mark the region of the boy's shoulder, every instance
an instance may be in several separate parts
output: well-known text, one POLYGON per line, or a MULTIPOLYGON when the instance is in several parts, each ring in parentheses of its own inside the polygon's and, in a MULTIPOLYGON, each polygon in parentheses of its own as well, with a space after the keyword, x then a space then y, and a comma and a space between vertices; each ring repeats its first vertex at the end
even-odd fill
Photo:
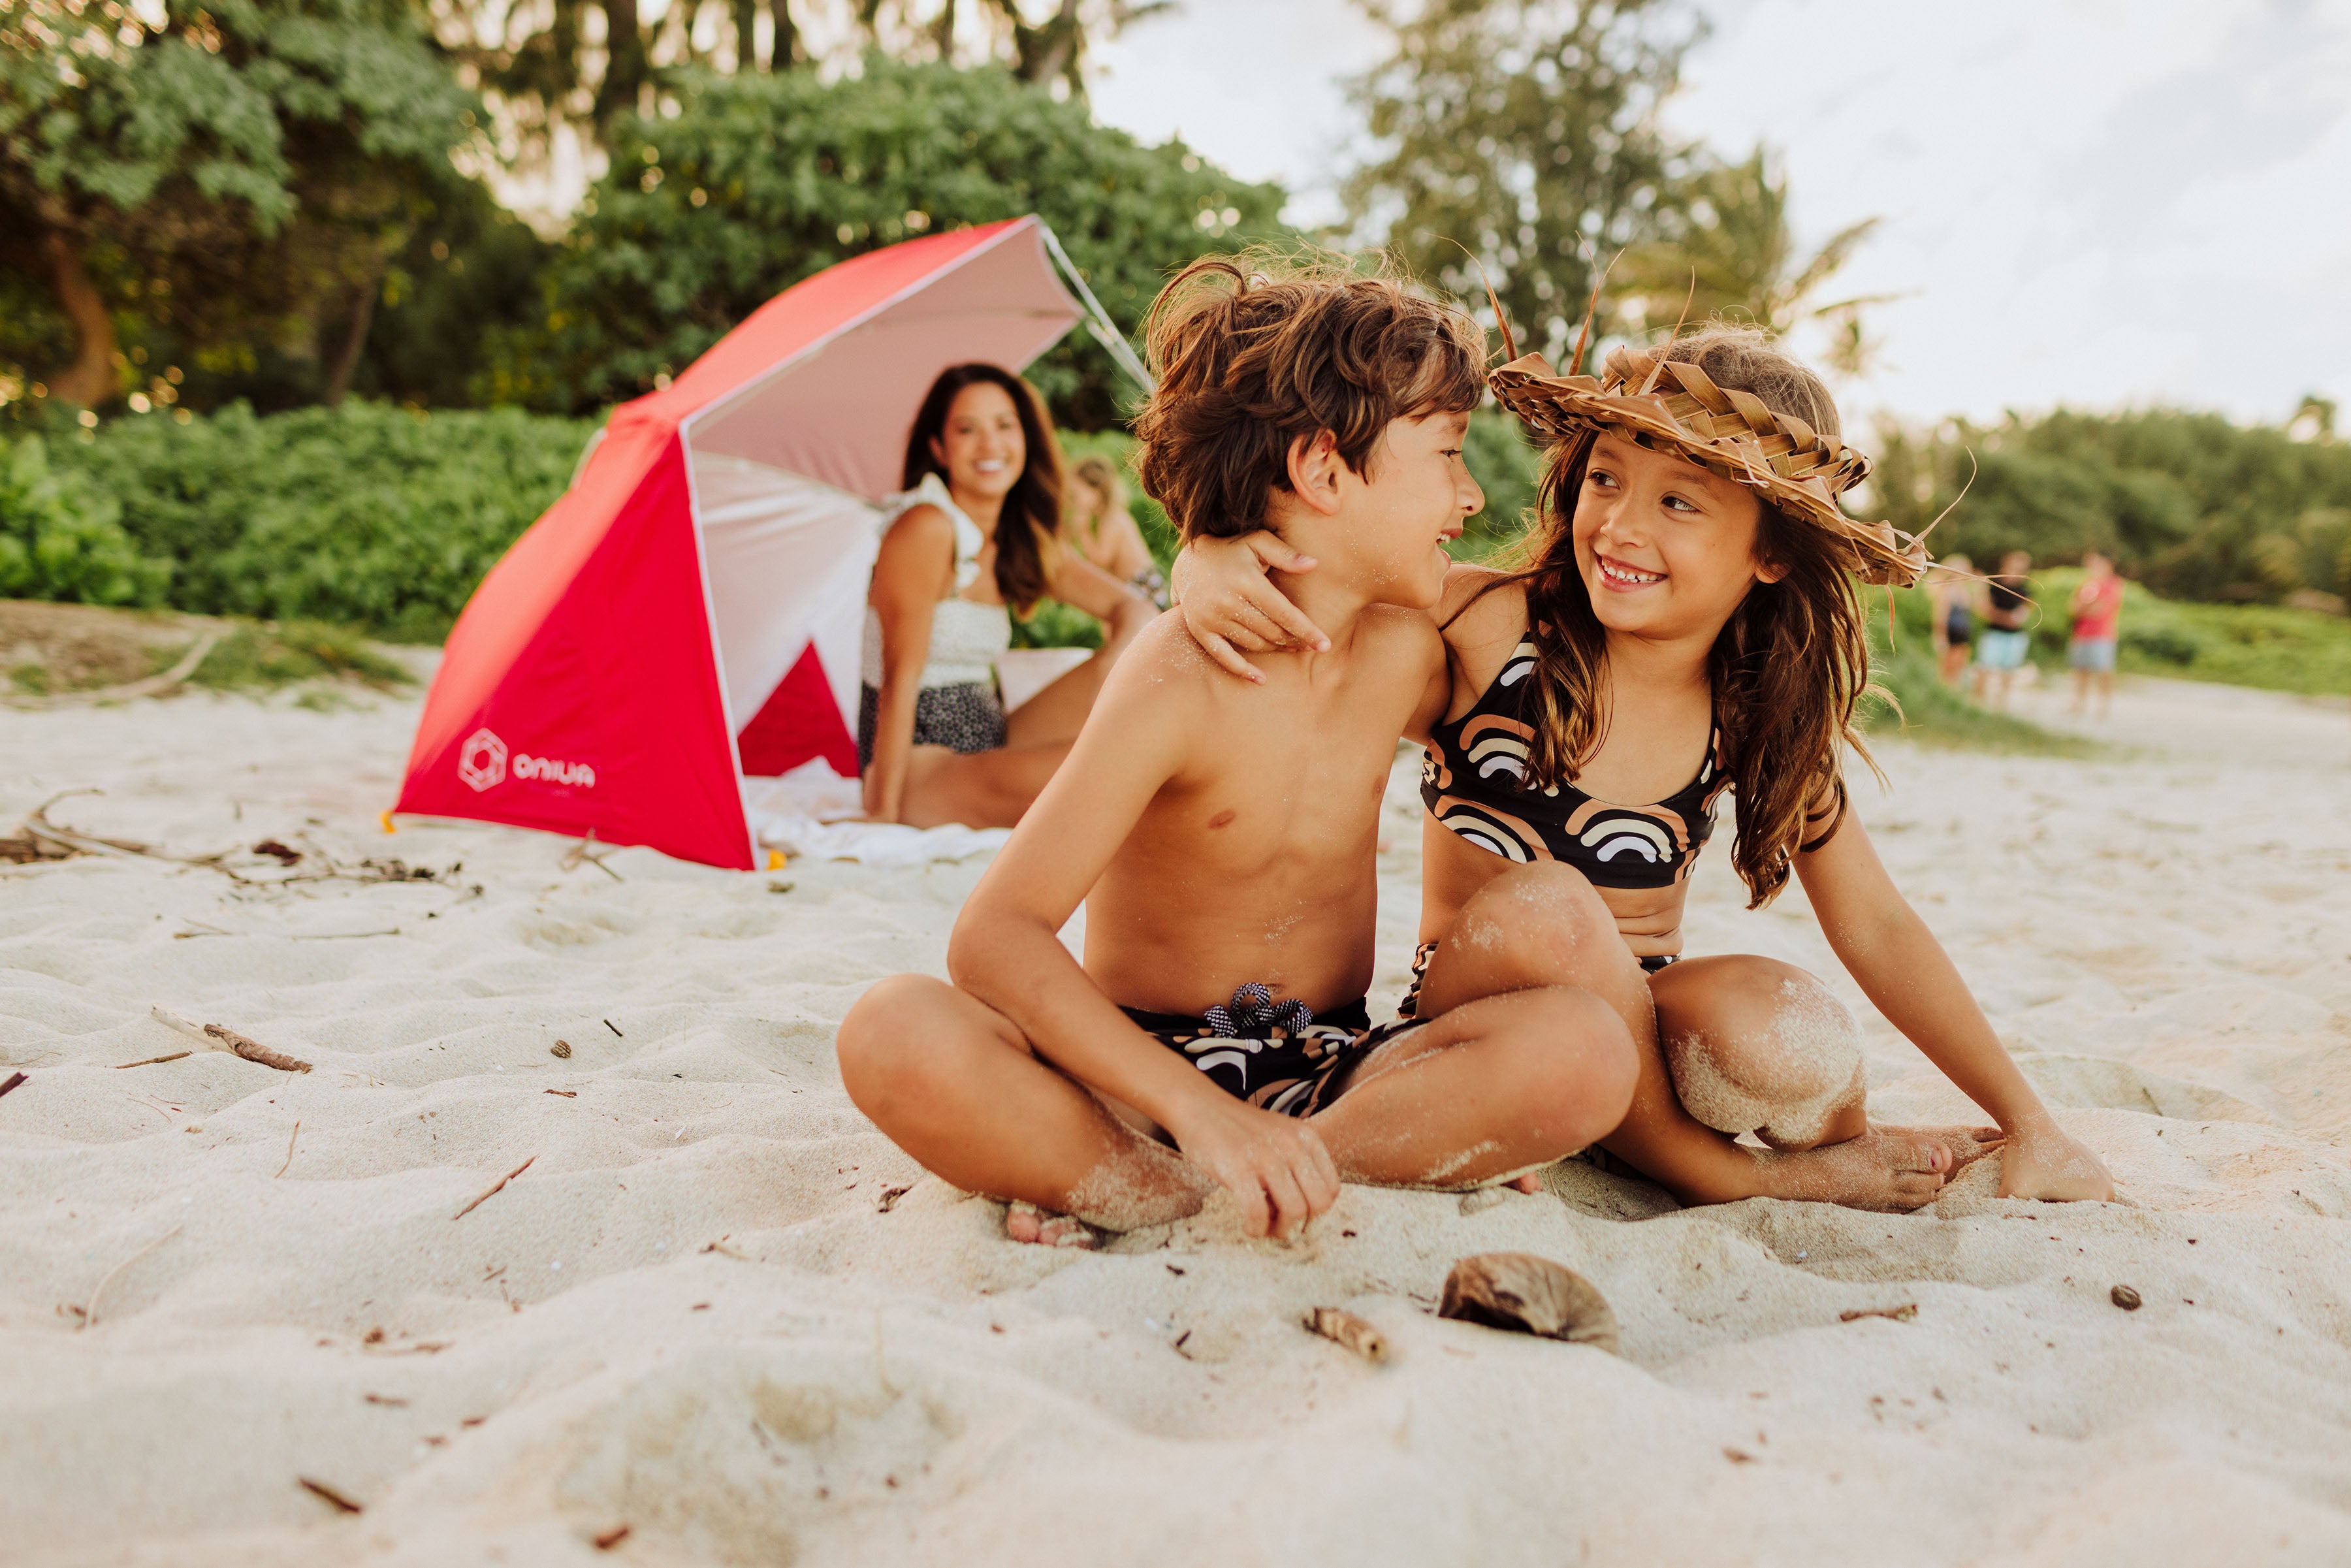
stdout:
POLYGON ((1222 685, 1246 688, 1249 684, 1224 672, 1188 633, 1179 614, 1159 614, 1139 635, 1106 677, 1101 702, 1146 706, 1155 716, 1191 712, 1207 704, 1222 685))

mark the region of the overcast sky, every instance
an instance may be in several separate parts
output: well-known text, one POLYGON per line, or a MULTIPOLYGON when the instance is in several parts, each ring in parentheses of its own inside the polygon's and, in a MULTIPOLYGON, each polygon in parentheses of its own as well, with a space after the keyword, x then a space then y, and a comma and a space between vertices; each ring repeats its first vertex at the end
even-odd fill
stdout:
MULTIPOLYGON (((2351 425, 2351 0, 1983 0, 1931 6, 1855 0, 1710 0, 1711 36, 1691 55, 1671 126, 1738 156, 1760 140, 1784 152, 1799 232, 1812 243, 1871 214, 1886 221, 1840 279, 1841 291, 1903 294, 1872 316, 1885 361, 1869 382, 1842 392, 1854 413, 1884 406, 1912 417, 2164 402, 2278 422, 2310 391, 2338 400, 2351 425)), ((1185 0, 1179 16, 1141 23, 1101 51, 1096 114, 1154 142, 1176 132, 1239 175, 1279 179, 1296 193, 1290 216, 1311 223, 1334 214, 1331 185, 1359 131, 1340 83, 1380 57, 1382 39, 1347 0, 1185 0)))

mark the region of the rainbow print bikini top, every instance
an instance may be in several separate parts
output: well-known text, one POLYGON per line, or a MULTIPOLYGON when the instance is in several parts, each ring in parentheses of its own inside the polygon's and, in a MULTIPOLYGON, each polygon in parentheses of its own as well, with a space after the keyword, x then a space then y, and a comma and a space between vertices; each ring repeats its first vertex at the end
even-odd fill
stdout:
POLYGON ((1712 805, 1731 780, 1721 769, 1721 732, 1717 726, 1696 779, 1678 792, 1653 805, 1627 806, 1596 800, 1569 784, 1526 790, 1532 728, 1521 719, 1525 683, 1536 671, 1536 649, 1522 639, 1477 704, 1460 718, 1435 726, 1422 776, 1423 803, 1438 822, 1466 841, 1512 862, 1558 861, 1572 865, 1597 887, 1662 888, 1685 881, 1713 829, 1712 805))

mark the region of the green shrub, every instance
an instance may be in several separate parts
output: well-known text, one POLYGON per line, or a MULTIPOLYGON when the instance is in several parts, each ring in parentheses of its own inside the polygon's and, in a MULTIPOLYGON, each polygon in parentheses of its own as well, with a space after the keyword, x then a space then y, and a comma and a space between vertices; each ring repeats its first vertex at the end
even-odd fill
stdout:
POLYGON ((261 418, 241 404, 184 425, 157 415, 118 419, 102 427, 96 441, 68 449, 73 466, 120 509, 122 528, 141 550, 169 562, 168 601, 183 610, 291 621, 304 619, 360 626, 399 640, 437 641, 491 565, 566 486, 594 423, 535 416, 514 409, 424 413, 376 403, 355 402, 261 418))
POLYGON ((42 437, 26 434, 13 444, 0 440, 0 596, 110 605, 152 605, 161 602, 169 576, 169 563, 143 557, 121 525, 120 504, 76 475, 53 471, 42 437))

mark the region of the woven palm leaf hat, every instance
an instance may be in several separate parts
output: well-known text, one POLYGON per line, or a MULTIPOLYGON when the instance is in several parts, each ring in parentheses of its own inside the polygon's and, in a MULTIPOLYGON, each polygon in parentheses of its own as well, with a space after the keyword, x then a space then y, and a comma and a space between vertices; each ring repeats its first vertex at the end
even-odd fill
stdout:
POLYGON ((1865 455, 1821 434, 1792 415, 1776 413, 1750 392, 1718 387, 1697 364, 1665 358, 1669 344, 1647 350, 1619 346, 1606 354, 1600 375, 1557 375, 1541 354, 1521 355, 1489 375, 1493 395, 1536 435, 1551 443, 1575 440, 1604 430, 1654 450, 1678 455, 1755 490, 1786 517, 1826 529, 1844 543, 1846 567, 1864 583, 1907 588, 1923 575, 1930 560, 1922 539, 1897 530, 1889 522, 1862 522, 1844 514, 1835 497, 1869 476, 1871 463, 1865 455))

